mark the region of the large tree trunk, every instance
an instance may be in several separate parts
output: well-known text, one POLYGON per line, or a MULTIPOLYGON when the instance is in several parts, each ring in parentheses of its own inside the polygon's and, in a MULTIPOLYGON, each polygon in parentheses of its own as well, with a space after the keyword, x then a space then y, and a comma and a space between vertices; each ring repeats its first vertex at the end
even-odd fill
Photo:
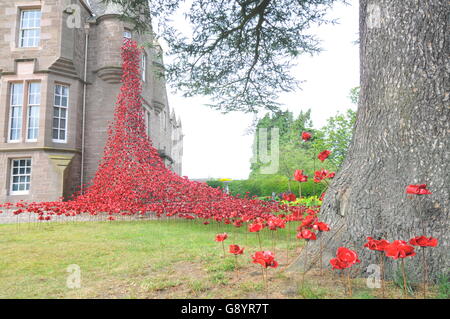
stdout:
MULTIPOLYGON (((329 223, 333 230, 323 236, 326 243, 323 263, 329 267, 329 260, 340 246, 356 249, 362 260, 362 272, 370 264, 377 264, 376 253, 363 248, 367 236, 384 238, 390 241, 398 239, 405 240, 421 235, 432 236, 439 239, 439 247, 426 249, 430 276, 434 278, 449 271, 450 142, 449 75, 449 44, 448 21, 450 14, 448 0, 407 0, 403 1, 381 0, 360 0, 360 33, 361 89, 355 132, 346 160, 326 194, 320 218, 329 223), (405 194, 406 185, 426 183, 433 194, 418 196, 405 194)), ((418 253, 414 258, 406 258, 410 279, 420 279, 422 268, 420 249, 416 249, 418 253)), ((397 269, 397 262, 389 261, 386 276, 392 279, 397 269)), ((318 243, 313 243, 310 252, 317 252, 318 243)), ((302 265, 301 258, 297 265, 302 265)))

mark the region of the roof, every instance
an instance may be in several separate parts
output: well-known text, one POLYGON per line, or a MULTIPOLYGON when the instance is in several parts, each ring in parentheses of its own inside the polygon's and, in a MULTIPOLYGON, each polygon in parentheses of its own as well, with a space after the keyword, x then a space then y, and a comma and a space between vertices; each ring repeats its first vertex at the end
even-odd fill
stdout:
POLYGON ((88 0, 88 3, 96 16, 98 17, 103 15, 114 14, 122 14, 122 9, 120 5, 116 4, 105 4, 100 0, 88 0))

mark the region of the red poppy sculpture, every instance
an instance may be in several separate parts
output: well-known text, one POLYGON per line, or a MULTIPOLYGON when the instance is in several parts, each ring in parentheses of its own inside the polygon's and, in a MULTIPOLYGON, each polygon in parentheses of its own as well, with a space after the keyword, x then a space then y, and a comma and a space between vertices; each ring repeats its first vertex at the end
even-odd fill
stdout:
POLYGON ((350 275, 350 267, 357 263, 360 263, 357 253, 355 251, 345 247, 339 247, 336 253, 336 257, 330 260, 330 264, 331 264, 333 269, 343 270, 348 268, 347 277, 347 283, 348 291, 350 296, 352 295, 352 291, 350 275))
POLYGON ((417 195, 426 195, 431 194, 433 193, 426 188, 428 186, 425 184, 418 184, 416 185, 408 185, 406 189, 406 193, 408 194, 417 195))
POLYGON ((403 291, 404 297, 406 297, 407 289, 407 278, 405 268, 405 263, 404 259, 408 257, 412 257, 416 255, 414 247, 410 245, 406 242, 402 240, 396 240, 390 244, 385 248, 385 252, 386 256, 391 258, 395 260, 400 259, 401 261, 401 267, 403 279, 403 291))
POLYGON ((307 141, 311 139, 312 135, 311 133, 307 132, 302 132, 302 135, 301 136, 302 140, 306 142, 307 141))

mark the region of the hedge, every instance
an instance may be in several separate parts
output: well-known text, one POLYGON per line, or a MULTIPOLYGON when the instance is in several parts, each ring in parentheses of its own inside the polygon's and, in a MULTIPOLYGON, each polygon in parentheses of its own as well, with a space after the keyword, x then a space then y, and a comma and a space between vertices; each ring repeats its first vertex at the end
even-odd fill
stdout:
MULTIPOLYGON (((277 175, 263 175, 253 179, 243 180, 237 180, 229 182, 229 188, 232 195, 242 194, 242 195, 248 192, 250 196, 272 196, 272 191, 277 194, 281 193, 288 192, 289 188, 288 183, 288 177, 277 175)), ((325 185, 321 183, 315 183, 311 180, 305 183, 301 183, 302 191, 302 196, 320 196, 325 188, 325 185)), ((210 180, 206 182, 210 187, 220 188, 224 188, 224 183, 218 180, 210 180)), ((299 183, 295 181, 291 181, 292 192, 298 195, 299 193, 299 183)))

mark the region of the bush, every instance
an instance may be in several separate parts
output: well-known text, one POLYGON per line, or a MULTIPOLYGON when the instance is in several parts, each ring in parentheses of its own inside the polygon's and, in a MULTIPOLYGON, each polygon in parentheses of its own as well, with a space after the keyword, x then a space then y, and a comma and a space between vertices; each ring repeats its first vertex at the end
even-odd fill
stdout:
MULTIPOLYGON (((231 194, 235 195, 239 194, 244 195, 248 192, 249 196, 253 196, 264 197, 271 196, 274 191, 276 195, 289 191, 288 177, 277 175, 260 175, 247 180, 237 180, 230 182, 229 187, 231 194)), ((320 196, 325 188, 325 185, 321 183, 317 184, 311 180, 305 183, 302 183, 302 196, 320 196)), ((206 182, 210 187, 220 188, 224 188, 224 183, 217 180, 211 180, 206 182)), ((291 181, 292 192, 298 196, 299 192, 299 183, 295 181, 291 181)))
POLYGON ((222 181, 216 180, 210 180, 206 181, 207 185, 211 186, 209 187, 218 188, 224 188, 224 183, 222 181))

